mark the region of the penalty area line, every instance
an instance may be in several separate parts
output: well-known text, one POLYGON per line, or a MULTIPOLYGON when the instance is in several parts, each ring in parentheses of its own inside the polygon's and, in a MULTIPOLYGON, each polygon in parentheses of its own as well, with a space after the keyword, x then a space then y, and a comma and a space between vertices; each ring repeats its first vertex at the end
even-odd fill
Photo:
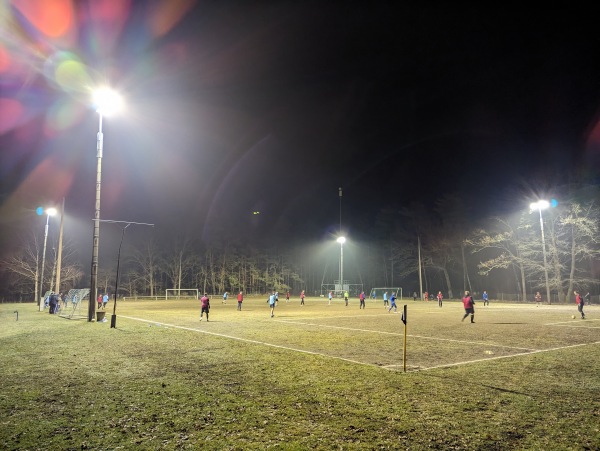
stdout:
MULTIPOLYGON (((376 330, 355 328, 342 326, 325 325, 298 321, 280 320, 278 322, 289 324, 293 324, 327 328, 346 330, 356 332, 374 333, 397 336, 404 336, 403 332, 392 332, 376 330)), ((440 341, 444 341, 463 344, 467 344, 471 345, 474 344, 493 347, 514 349, 526 351, 536 351, 532 348, 527 348, 483 342, 478 342, 445 338, 421 336, 417 335, 407 334, 407 337, 427 340, 440 341)))
MULTIPOLYGON (((533 351, 514 354, 510 355, 487 358, 478 359, 467 361, 448 364, 439 365, 431 367, 423 368, 413 371, 424 371, 436 369, 447 368, 465 365, 482 362, 511 358, 522 356, 555 351, 591 345, 600 344, 600 342, 595 342, 591 343, 585 343, 567 346, 551 348, 542 350, 537 350, 533 351)), ((398 365, 392 365, 395 366, 400 366, 398 365)))
POLYGON ((300 353, 307 354, 340 360, 351 363, 368 366, 376 368, 383 368, 382 366, 341 357, 329 355, 323 353, 306 350, 284 346, 261 341, 237 337, 225 334, 207 331, 191 327, 183 326, 139 318, 126 316, 120 316, 120 318, 126 318, 131 320, 155 324, 160 324, 160 325, 189 331, 202 333, 208 335, 240 341, 248 343, 260 345, 292 351, 300 353))

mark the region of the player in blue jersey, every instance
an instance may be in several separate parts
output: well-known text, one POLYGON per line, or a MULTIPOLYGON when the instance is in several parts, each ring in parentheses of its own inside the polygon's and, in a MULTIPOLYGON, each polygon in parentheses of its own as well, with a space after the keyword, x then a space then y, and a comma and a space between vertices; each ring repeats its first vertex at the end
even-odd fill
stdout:
POLYGON ((393 292, 390 298, 390 305, 388 311, 389 313, 393 307, 395 313, 396 311, 397 313, 396 298, 395 292, 393 292))

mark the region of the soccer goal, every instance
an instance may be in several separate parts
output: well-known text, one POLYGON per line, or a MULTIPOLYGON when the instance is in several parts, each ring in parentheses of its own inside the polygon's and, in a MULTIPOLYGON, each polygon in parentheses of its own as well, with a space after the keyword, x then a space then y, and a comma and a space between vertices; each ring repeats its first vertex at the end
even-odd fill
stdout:
POLYGON ((392 293, 396 293, 396 298, 400 300, 402 297, 402 287, 382 287, 380 288, 372 288, 370 295, 371 300, 383 300, 383 294, 387 291, 387 300, 391 297, 392 293))
POLYGON ((178 289, 172 288, 174 289, 165 289, 165 300, 184 299, 190 299, 199 300, 199 289, 178 289))

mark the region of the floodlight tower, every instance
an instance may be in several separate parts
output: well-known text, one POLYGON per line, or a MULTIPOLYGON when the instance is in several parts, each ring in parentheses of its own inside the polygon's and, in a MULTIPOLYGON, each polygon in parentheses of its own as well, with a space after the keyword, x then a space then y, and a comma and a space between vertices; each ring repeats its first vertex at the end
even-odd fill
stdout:
POLYGON ((54 208, 49 208, 45 210, 46 216, 46 220, 44 238, 43 252, 42 261, 40 281, 39 283, 40 287, 39 300, 38 298, 39 306, 39 311, 43 311, 45 306, 44 303, 44 294, 43 290, 44 274, 45 263, 47 242, 49 225, 49 217, 54 216, 58 211, 54 208))
POLYGON ((547 200, 540 200, 537 202, 530 204, 530 211, 537 210, 539 211, 541 234, 542 245, 543 251, 543 258, 547 299, 549 304, 551 303, 550 292, 548 277, 547 262, 545 241, 543 219, 542 214, 542 210, 549 208, 550 204, 547 200))
POLYGON ((340 281, 342 292, 344 291, 343 278, 343 245, 346 241, 346 238, 343 236, 339 236, 336 241, 341 244, 340 245, 340 281))
POLYGON ((108 116, 114 113, 120 109, 122 105, 122 101, 118 93, 109 88, 101 88, 93 93, 93 102, 99 117, 99 130, 97 134, 97 166, 96 189, 95 207, 93 237, 93 246, 91 268, 91 276, 88 312, 88 322, 93 321, 95 311, 96 301, 98 262, 98 252, 99 236, 100 214, 101 176, 101 168, 103 149, 103 137, 102 126, 103 116, 108 116))
POLYGON ((339 229, 339 236, 336 241, 340 244, 340 283, 342 294, 344 290, 343 277, 343 245, 346 239, 342 234, 342 187, 338 187, 339 199, 339 218, 340 222, 339 229))

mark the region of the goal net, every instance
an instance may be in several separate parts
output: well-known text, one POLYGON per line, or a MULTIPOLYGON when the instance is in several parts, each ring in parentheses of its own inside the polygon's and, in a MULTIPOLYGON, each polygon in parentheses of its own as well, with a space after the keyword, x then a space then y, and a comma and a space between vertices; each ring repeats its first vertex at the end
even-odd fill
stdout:
POLYGON ((372 288, 370 295, 371 300, 383 300, 383 296, 387 291, 387 299, 389 300, 392 294, 395 293, 398 300, 402 299, 402 287, 383 287, 379 288, 372 288))
POLYGON ((165 300, 184 299, 190 299, 199 300, 199 289, 177 289, 165 289, 165 300))

